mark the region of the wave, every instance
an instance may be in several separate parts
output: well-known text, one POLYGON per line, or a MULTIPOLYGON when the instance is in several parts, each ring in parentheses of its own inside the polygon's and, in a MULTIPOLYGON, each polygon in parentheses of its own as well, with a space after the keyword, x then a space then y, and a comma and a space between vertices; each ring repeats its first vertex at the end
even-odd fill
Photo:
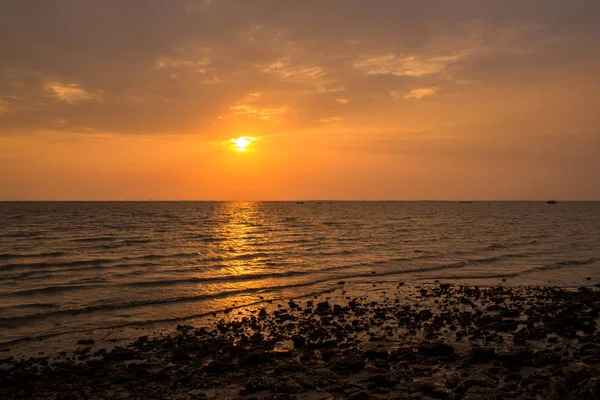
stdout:
POLYGON ((104 264, 118 261, 120 259, 91 259, 87 260, 62 261, 58 262, 43 262, 21 263, 12 263, 8 264, 0 265, 0 271, 12 271, 21 269, 32 268, 39 268, 37 269, 56 267, 80 266, 87 265, 104 264))
MULTIPOLYGON (((233 306, 225 309, 215 309, 199 313, 189 315, 165 318, 129 322, 109 325, 101 327, 81 329, 48 333, 34 336, 27 336, 11 340, 0 342, 0 348, 4 348, 28 341, 37 341, 65 335, 87 333, 102 330, 111 330, 129 327, 136 327, 161 323, 165 323, 190 320, 196 319, 208 316, 214 313, 219 313, 228 310, 235 310, 262 304, 267 302, 265 299, 233 306)), ((331 292, 332 289, 325 289, 327 290, 315 291, 292 298, 295 300, 327 293, 331 292)))
POLYGON ((594 263, 600 260, 599 258, 588 258, 590 259, 578 260, 573 260, 563 261, 552 264, 545 265, 543 266, 535 267, 529 270, 522 272, 525 273, 549 270, 560 269, 571 266, 578 266, 590 264, 594 263))
POLYGON ((99 242, 114 241, 118 240, 118 236, 102 236, 100 237, 80 238, 71 239, 72 242, 81 242, 85 243, 92 242, 99 242))
MULTIPOLYGON (((278 279, 323 274, 359 268, 373 268, 387 265, 391 266, 437 258, 433 255, 424 254, 414 257, 402 257, 332 266, 319 269, 308 269, 252 274, 234 275, 227 275, 215 277, 198 277, 162 280, 125 282, 119 283, 75 284, 57 285, 20 290, 12 292, 0 294, 0 297, 25 296, 53 293, 68 291, 86 290, 103 287, 155 287, 197 283, 241 282, 265 279, 278 279)), ((478 259, 462 261, 435 266, 423 267, 414 269, 392 270, 392 274, 434 271, 440 269, 457 268, 476 263, 493 262, 492 258, 487 259, 478 259)), ((188 273, 194 270, 190 268, 167 269, 164 273, 188 273)), ((129 268, 136 265, 124 264, 120 266, 111 266, 110 269, 119 268, 129 268)), ((119 276, 141 275, 146 271, 137 271, 133 273, 126 273, 119 276)), ((378 272, 379 276, 386 275, 389 271, 378 272)), ((363 275, 344 275, 343 278, 363 275)), ((162 266, 159 264, 150 264, 154 266, 162 266)), ((252 256, 257 256, 261 253, 256 253, 252 256)), ((223 266, 217 266, 213 268, 220 268, 223 266)))
POLYGON ((16 259, 25 258, 48 257, 58 257, 66 255, 68 253, 61 251, 56 251, 52 252, 46 252, 26 254, 24 253, 0 253, 0 260, 5 259, 16 259))
MULTIPOLYGON (((0 297, 27 296, 41 294, 53 293, 65 291, 87 290, 96 288, 115 287, 156 287, 183 284, 200 283, 239 282, 266 279, 278 279, 323 274, 350 269, 354 269, 358 267, 374 267, 391 263, 396 263, 414 260, 421 258, 427 258, 427 256, 412 258, 398 258, 371 262, 367 262, 334 266, 317 270, 295 270, 283 272, 279 272, 252 274, 247 274, 234 276, 230 275, 215 277, 199 277, 153 281, 141 281, 107 284, 57 285, 38 288, 25 289, 8 293, 0 294, 0 297)), ((468 265, 465 261, 426 268, 397 270, 378 273, 378 276, 384 276, 390 274, 396 274, 422 272, 432 271, 441 269, 458 268, 468 265)), ((338 276, 332 279, 372 276, 370 272, 366 274, 360 274, 338 276)), ((186 273, 190 270, 178 270, 186 273)), ((321 282, 317 280, 310 282, 321 282)))
MULTIPOLYGON (((159 267, 165 265, 151 262, 145 262, 147 263, 125 264, 116 264, 104 265, 100 264, 96 265, 77 267, 73 268, 45 269, 36 270, 0 276, 0 281, 20 279, 24 278, 37 279, 52 277, 62 274, 98 270, 109 270, 111 271, 119 269, 125 269, 145 267, 159 267)), ((0 271, 2 271, 1 267, 0 271)))
POLYGON ((141 300, 119 303, 104 304, 100 305, 82 307, 77 309, 63 309, 50 312, 30 314, 21 316, 0 318, 0 327, 11 328, 22 326, 23 324, 33 322, 41 319, 63 315, 69 315, 88 314, 93 312, 109 310, 120 310, 139 307, 155 305, 162 305, 176 303, 182 303, 195 302, 204 300, 224 298, 243 294, 264 293, 283 290, 284 289, 310 286, 335 279, 333 278, 317 282, 299 283, 266 288, 255 288, 236 290, 210 294, 191 296, 186 296, 171 298, 141 300))
POLYGON ((50 309, 54 309, 59 308, 62 306, 60 304, 52 303, 26 303, 28 304, 23 304, 1 307, 0 308, 0 312, 5 312, 12 309, 24 309, 33 308, 50 309))
POLYGON ((0 236, 0 237, 15 238, 32 238, 41 236, 46 232, 42 231, 33 231, 31 232, 22 232, 8 233, 1 235, 0 236))
MULTIPOLYGON (((161 260, 183 258, 200 258, 204 256, 197 252, 192 252, 188 253, 162 254, 150 254, 134 257, 126 256, 118 258, 101 258, 84 260, 80 260, 53 262, 43 261, 45 262, 19 263, 12 263, 0 265, 0 271, 12 271, 22 269, 34 268, 39 269, 50 268, 73 267, 91 265, 105 265, 108 267, 117 267, 116 263, 123 261, 150 260, 161 260)), ((203 259, 207 262, 214 262, 223 261, 227 259, 223 257, 210 257, 203 259)), ((145 265, 139 264, 126 264, 124 266, 136 267, 145 265)), ((56 269, 52 271, 61 271, 56 269)))
MULTIPOLYGON (((576 260, 564 261, 542 266, 535 267, 521 271, 513 272, 479 275, 470 275, 452 276, 452 280, 479 279, 512 278, 542 271, 559 269, 571 266, 578 266, 585 265, 600 261, 600 259, 592 258, 584 260, 576 260)), ((426 277, 420 278, 416 280, 447 279, 450 277, 447 276, 430 276, 426 277)))

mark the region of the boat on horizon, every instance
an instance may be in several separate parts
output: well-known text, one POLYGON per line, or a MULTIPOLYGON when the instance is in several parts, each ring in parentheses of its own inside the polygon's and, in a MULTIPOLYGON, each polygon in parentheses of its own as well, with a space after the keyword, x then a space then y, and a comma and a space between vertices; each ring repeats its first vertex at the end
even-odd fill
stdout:
POLYGON ((548 199, 547 204, 557 204, 557 201, 555 200, 549 200, 548 199))

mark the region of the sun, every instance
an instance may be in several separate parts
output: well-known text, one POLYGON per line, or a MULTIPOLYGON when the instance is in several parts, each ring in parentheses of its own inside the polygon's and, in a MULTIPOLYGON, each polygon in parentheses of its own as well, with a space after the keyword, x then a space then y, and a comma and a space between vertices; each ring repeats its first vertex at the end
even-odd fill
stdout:
POLYGON ((237 138, 232 138, 230 141, 233 145, 234 150, 241 152, 245 152, 250 144, 254 141, 256 140, 256 138, 245 136, 237 138))

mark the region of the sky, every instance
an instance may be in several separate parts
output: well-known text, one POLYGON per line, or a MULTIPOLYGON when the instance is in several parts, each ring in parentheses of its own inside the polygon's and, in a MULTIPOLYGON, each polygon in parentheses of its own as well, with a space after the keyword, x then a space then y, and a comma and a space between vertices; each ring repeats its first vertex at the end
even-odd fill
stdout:
POLYGON ((549 199, 600 200, 600 1, 594 0, 145 0, 5 0, 0 3, 0 200, 279 200, 320 199, 363 200, 544 200, 549 199), (243 149, 231 141, 246 137, 243 149))

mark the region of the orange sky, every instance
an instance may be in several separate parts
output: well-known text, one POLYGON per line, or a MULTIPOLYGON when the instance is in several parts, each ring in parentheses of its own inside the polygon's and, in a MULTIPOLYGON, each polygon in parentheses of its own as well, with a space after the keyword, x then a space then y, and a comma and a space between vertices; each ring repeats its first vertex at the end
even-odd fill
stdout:
POLYGON ((5 1, 0 4, 0 200, 111 200, 184 199, 269 200, 324 199, 600 199, 600 74, 600 4, 597 0, 458 1, 340 0, 200 0, 94 1, 58 0, 54 2, 5 1), (236 151, 232 138, 253 137, 246 151, 236 151))

